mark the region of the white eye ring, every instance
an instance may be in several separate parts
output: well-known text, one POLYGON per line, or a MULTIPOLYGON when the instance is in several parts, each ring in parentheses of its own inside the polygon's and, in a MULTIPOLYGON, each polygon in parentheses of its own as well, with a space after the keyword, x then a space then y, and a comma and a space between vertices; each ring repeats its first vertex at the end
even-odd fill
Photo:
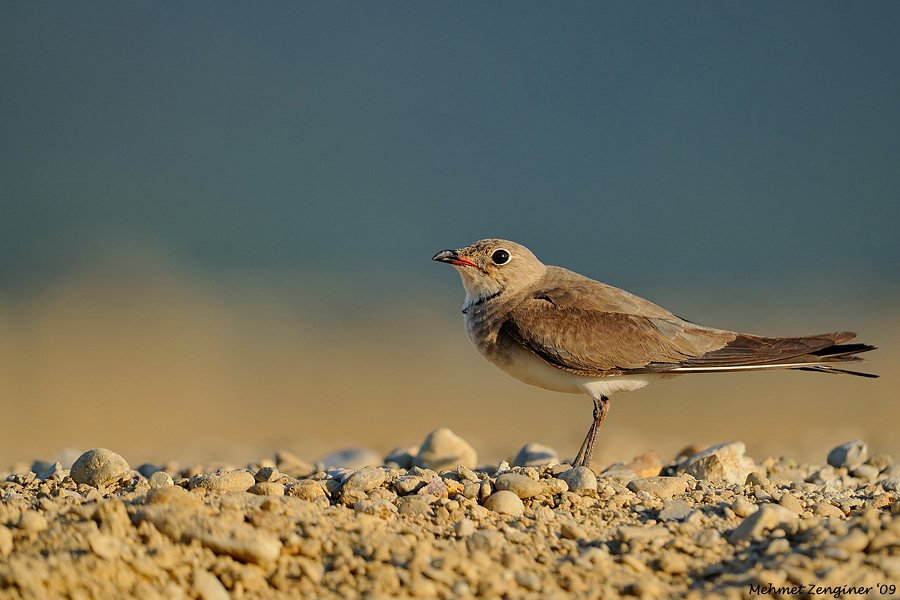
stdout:
POLYGON ((511 254, 506 250, 501 248, 501 249, 496 250, 492 253, 491 258, 492 262, 496 265, 502 265, 507 263, 511 257, 511 254))

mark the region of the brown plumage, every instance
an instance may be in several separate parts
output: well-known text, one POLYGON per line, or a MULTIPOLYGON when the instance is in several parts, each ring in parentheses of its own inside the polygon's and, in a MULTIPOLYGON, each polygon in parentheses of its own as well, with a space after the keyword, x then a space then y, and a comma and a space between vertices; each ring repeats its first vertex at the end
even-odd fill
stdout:
POLYGON ((638 389, 687 373, 779 369, 807 370, 873 377, 877 376, 841 369, 833 366, 863 362, 855 355, 875 348, 865 344, 847 344, 856 334, 843 332, 797 337, 765 337, 706 327, 685 320, 642 298, 559 267, 545 266, 525 247, 510 241, 490 239, 480 241, 459 250, 445 250, 432 259, 451 264, 459 271, 467 294, 463 311, 469 336, 480 352, 491 362, 521 381, 556 391, 588 394, 595 400, 595 420, 576 460, 576 465, 589 465, 596 435, 607 411, 610 393, 638 389))

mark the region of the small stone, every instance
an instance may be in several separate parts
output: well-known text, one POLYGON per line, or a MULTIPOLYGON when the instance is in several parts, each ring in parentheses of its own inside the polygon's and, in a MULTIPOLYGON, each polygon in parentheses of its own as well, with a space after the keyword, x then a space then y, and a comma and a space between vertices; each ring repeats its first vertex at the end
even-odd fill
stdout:
POLYGON ((26 533, 33 534, 42 532, 48 529, 48 523, 44 515, 33 510, 27 510, 20 515, 17 527, 26 533))
POLYGON ((455 526, 455 533, 458 538, 465 538, 470 536, 474 534, 476 530, 474 522, 468 518, 462 518, 455 526))
POLYGON ((688 483, 685 479, 678 477, 648 477, 650 478, 636 479, 628 482, 626 488, 635 493, 642 491, 646 492, 656 497, 664 499, 685 493, 688 487, 688 483))
POLYGON ((405 470, 410 468, 414 465, 414 461, 419 451, 418 446, 410 446, 408 447, 399 447, 394 449, 385 456, 383 460, 385 465, 392 463, 397 466, 397 468, 405 470))
POLYGON ((744 456, 745 443, 736 441, 711 447, 688 458, 678 466, 678 471, 689 474, 699 480, 720 481, 742 484, 746 481, 748 474, 758 469, 755 463, 749 458, 744 456))
POLYGON ((159 466, 149 463, 144 463, 137 467, 137 471, 144 477, 148 479, 152 476, 152 474, 161 470, 162 470, 159 466))
POLYGON ((382 485, 386 477, 385 469, 378 468, 366 467, 355 471, 350 476, 343 480, 340 490, 342 494, 351 491, 367 492, 382 485))
POLYGON ((248 471, 244 470, 235 470, 202 475, 189 479, 189 489, 205 489, 210 491, 227 492, 245 491, 255 484, 254 476, 248 471))
POLYGON ((879 482, 885 491, 900 491, 900 475, 897 475, 889 477, 883 479, 879 482))
POLYGON ((542 485, 537 481, 525 476, 516 473, 508 472, 497 477, 494 485, 497 490, 506 490, 515 494, 521 499, 525 499, 540 495, 543 491, 542 485))
POLYGON ((370 498, 357 501, 354 505, 355 512, 365 514, 378 516, 385 519, 389 516, 398 512, 397 508, 391 503, 386 500, 378 498, 370 498))
POLYGON ((587 534, 583 527, 571 521, 566 521, 561 525, 560 534, 564 539, 578 540, 587 539, 587 534))
POLYGON ((414 462, 418 466, 435 470, 448 469, 456 469, 460 464, 472 470, 477 465, 477 454, 474 448, 448 428, 440 428, 430 433, 424 441, 414 462))
POLYGON ((55 462, 46 469, 39 473, 38 478, 44 481, 60 481, 70 474, 68 470, 64 469, 59 462, 55 462))
POLYGON ((96 448, 83 453, 72 466, 71 473, 72 480, 76 483, 89 485, 96 488, 109 485, 129 473, 130 467, 122 457, 108 449, 102 448, 96 448))
POLYGON ((549 446, 537 443, 529 443, 518 452, 513 461, 513 466, 532 466, 536 467, 545 466, 550 466, 559 464, 559 460, 557 452, 549 446))
POLYGON ((152 489, 174 485, 173 479, 167 472, 158 470, 150 475, 148 481, 149 487, 152 489))
POLYGON ((888 470, 893 464, 893 458, 888 454, 882 453, 871 455, 865 463, 878 469, 879 473, 888 470))
POLYGON ((466 498, 470 499, 474 499, 478 497, 480 492, 481 484, 473 482, 474 483, 468 483, 464 485, 462 493, 466 498))
POLYGON ((658 512, 657 520, 665 522, 668 521, 683 521, 692 512, 693 508, 689 503, 682 499, 669 499, 665 501, 663 508, 658 512))
POLYGON ((868 457, 868 448, 866 443, 860 440, 855 440, 843 444, 836 447, 830 451, 827 457, 828 464, 836 468, 844 467, 851 469, 864 463, 868 457))
POLYGON ((230 600, 231 597, 219 579, 210 572, 200 568, 196 568, 193 573, 193 584, 199 595, 202 600, 230 600))
POLYGON ((435 476, 428 484, 417 491, 417 495, 429 495, 438 498, 449 498, 449 488, 442 478, 435 476))
POLYGON ((398 509, 400 515, 423 516, 434 517, 434 512, 426 499, 421 496, 406 496, 400 502, 398 509))
POLYGON ((541 479, 539 482, 543 489, 541 493, 553 496, 561 494, 569 490, 568 484, 563 480, 556 478, 549 478, 545 479, 541 479))
POLYGON ((732 511, 738 516, 743 518, 749 516, 758 510, 758 506, 742 496, 738 496, 732 504, 732 511))
POLYGON ((477 473, 469 469, 463 465, 458 465, 456 472, 462 482, 468 481, 473 482, 478 482, 479 478, 477 473))
POLYGON ((276 467, 267 466, 259 469, 254 475, 255 480, 258 482, 275 482, 281 478, 281 474, 276 467))
POLYGON ((779 500, 779 505, 798 515, 803 514, 804 509, 799 500, 790 493, 784 493, 779 500))
POLYGON ((763 487, 771 485, 769 480, 765 476, 758 472, 752 472, 747 475, 744 485, 749 486, 763 487))
POLYGON ((271 496, 285 496, 285 486, 279 483, 268 481, 263 481, 257 483, 250 487, 247 491, 256 495, 271 496))
POLYGON ((827 502, 822 501, 815 504, 812 509, 812 513, 817 516, 827 518, 833 517, 844 518, 844 513, 837 507, 827 502))
POLYGON ((876 479, 880 473, 879 469, 873 465, 863 464, 852 469, 851 474, 855 477, 867 481, 872 481, 876 479))
POLYGON ((614 464, 609 467, 599 474, 601 478, 614 480, 624 484, 636 479, 640 478, 635 472, 621 464, 614 464))
POLYGON ((653 451, 637 457, 624 466, 637 474, 639 478, 646 478, 659 476, 664 466, 664 463, 657 452, 653 451))
POLYGON ((501 490, 492 494, 484 503, 485 508, 494 512, 518 517, 524 515, 524 505, 521 499, 511 491, 501 490))
POLYGON ((306 501, 315 501, 320 498, 326 498, 325 491, 319 482, 311 480, 301 480, 289 486, 287 490, 287 496, 296 497, 306 501))
POLYGON ((566 483, 569 491, 579 495, 591 495, 596 494, 597 488, 597 478, 593 471, 587 467, 582 466, 573 468, 558 475, 558 478, 566 483))
POLYGON ((763 504, 756 512, 745 518, 738 527, 734 529, 729 537, 729 541, 734 544, 744 540, 758 539, 764 531, 771 530, 783 523, 789 523, 799 519, 798 515, 780 505, 763 504))

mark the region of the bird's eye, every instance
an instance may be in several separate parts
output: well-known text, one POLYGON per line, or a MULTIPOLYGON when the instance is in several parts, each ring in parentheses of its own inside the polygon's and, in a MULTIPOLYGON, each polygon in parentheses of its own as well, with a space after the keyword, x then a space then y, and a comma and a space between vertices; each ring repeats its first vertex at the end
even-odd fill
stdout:
POLYGON ((510 254, 506 250, 500 249, 494 252, 491 257, 494 264, 499 265, 505 264, 510 258, 510 254))

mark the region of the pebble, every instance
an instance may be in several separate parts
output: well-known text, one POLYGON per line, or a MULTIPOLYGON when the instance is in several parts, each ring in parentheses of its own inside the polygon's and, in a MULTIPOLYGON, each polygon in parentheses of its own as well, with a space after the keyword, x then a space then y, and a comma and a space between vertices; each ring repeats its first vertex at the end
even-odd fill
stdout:
POLYGON ((384 469, 378 468, 367 467, 355 471, 343 480, 340 490, 342 494, 351 491, 367 492, 381 485, 385 481, 386 473, 384 469))
POLYGON ((685 493, 688 488, 688 484, 685 479, 678 477, 648 477, 650 478, 636 479, 628 482, 626 488, 635 493, 643 491, 662 499, 668 498, 685 493))
POLYGON ((846 535, 838 538, 831 538, 825 544, 830 547, 846 550, 849 552, 862 552, 869 544, 869 539, 868 535, 859 529, 855 529, 846 535))
POLYGON ((494 484, 496 489, 509 491, 515 494, 521 499, 525 499, 534 497, 543 493, 543 486, 537 481, 525 476, 511 472, 507 472, 497 477, 494 484))
POLYGON ((230 600, 231 596, 218 578, 210 572, 200 568, 196 568, 193 573, 193 585, 202 600, 230 600))
POLYGON ((45 481, 48 480, 61 480, 70 475, 69 471, 63 468, 59 462, 55 462, 47 468, 42 471, 38 476, 38 478, 45 481))
POLYGON ((756 512, 745 518, 741 523, 729 536, 729 542, 734 544, 744 540, 758 539, 764 531, 773 529, 783 523, 792 522, 798 518, 797 514, 781 506, 772 504, 763 504, 756 512))
POLYGON ((879 453, 873 455, 868 458, 865 464, 875 467, 879 473, 886 471, 893 465, 893 459, 889 454, 883 453, 879 453))
POLYGON ((866 443, 860 440, 854 440, 840 445, 831 450, 827 457, 828 464, 836 468, 844 467, 850 469, 858 466, 864 463, 868 457, 868 447, 866 443))
POLYGON ((595 494, 597 490, 597 477, 590 468, 581 466, 573 468, 558 475, 558 478, 566 483, 569 491, 579 495, 588 495, 595 494))
POLYGON ((529 443, 522 448, 516 455, 513 461, 513 466, 531 466, 535 467, 544 466, 550 466, 559 464, 559 458, 556 450, 549 446, 537 443, 529 443))
POLYGON ((190 489, 205 489, 210 491, 227 492, 247 491, 252 486, 256 483, 254 476, 249 471, 243 470, 236 470, 207 474, 191 478, 188 483, 190 489))
POLYGON ((811 512, 816 516, 828 518, 833 517, 844 518, 844 513, 839 508, 827 502, 820 501, 814 505, 811 512))
POLYGON ((440 477, 434 476, 427 484, 416 492, 417 495, 426 496, 426 495, 438 498, 449 498, 449 487, 440 477))
POLYGON ((477 454, 474 448, 448 428, 440 428, 430 433, 424 441, 413 463, 418 466, 435 470, 448 469, 456 469, 460 464, 470 469, 475 468, 477 463, 477 454))
POLYGON ((759 469, 752 460, 744 455, 746 448, 744 442, 736 441, 711 447, 689 457, 678 466, 677 470, 690 475, 699 480, 722 481, 739 484, 744 484, 749 474, 759 469))
POLYGON ((162 470, 159 466, 149 463, 144 463, 137 467, 137 471, 144 477, 148 479, 152 476, 152 474, 161 470, 162 470))
POLYGON ((286 491, 288 496, 295 497, 307 501, 315 501, 320 498, 327 498, 325 491, 319 482, 311 480, 301 480, 289 486, 286 491))
POLYGON ((503 490, 492 493, 484 502, 484 507, 494 512, 518 517, 523 515, 525 510, 523 502, 517 495, 512 492, 503 490))
POLYGON ((740 517, 747 517, 758 510, 758 506, 742 496, 738 496, 732 504, 731 508, 736 515, 740 517))
POLYGON ((566 521, 561 525, 560 532, 561 537, 565 539, 578 540, 582 540, 587 538, 587 534, 583 527, 571 521, 566 521))
POLYGON ((883 489, 887 491, 900 491, 900 475, 896 475, 894 476, 888 477, 881 480, 880 483, 883 489))
POLYGON ((434 512, 426 499, 421 496, 409 496, 402 499, 398 507, 399 514, 404 515, 413 515, 411 516, 422 515, 432 517, 434 516, 434 512))
POLYGON ((624 467, 632 471, 640 478, 646 478, 659 476, 665 465, 663 461, 657 452, 653 451, 635 458, 624 467))
POLYGON ((692 512, 693 508, 688 502, 682 499, 670 499, 665 502, 663 508, 658 512, 657 520, 662 521, 680 521, 685 519, 692 512))
POLYGON ((158 470, 150 475, 148 479, 148 483, 151 489, 175 485, 174 484, 173 479, 167 472, 158 470))
POLYGON ((601 478, 614 480, 622 483, 626 483, 635 479, 639 479, 639 475, 629 468, 620 464, 614 464, 609 467, 600 473, 601 478))
POLYGON ((255 480, 258 482, 274 482, 279 480, 282 476, 278 469, 270 466, 268 466, 259 468, 254 475, 255 480))
POLYGON ((92 551, 98 556, 108 561, 114 561, 120 557, 122 550, 122 542, 110 535, 97 531, 93 531, 87 538, 88 543, 92 551))
POLYGON ((108 449, 102 448, 95 448, 84 453, 78 457, 72 466, 70 475, 75 483, 84 484, 97 488, 110 484, 129 473, 130 467, 122 457, 108 449))
POLYGON ((783 507, 798 515, 802 514, 804 512, 804 508, 798 499, 789 493, 784 493, 779 500, 778 504, 783 507))
POLYGON ((268 481, 261 481, 251 486, 247 491, 256 495, 271 496, 285 496, 285 486, 279 483, 268 481))

